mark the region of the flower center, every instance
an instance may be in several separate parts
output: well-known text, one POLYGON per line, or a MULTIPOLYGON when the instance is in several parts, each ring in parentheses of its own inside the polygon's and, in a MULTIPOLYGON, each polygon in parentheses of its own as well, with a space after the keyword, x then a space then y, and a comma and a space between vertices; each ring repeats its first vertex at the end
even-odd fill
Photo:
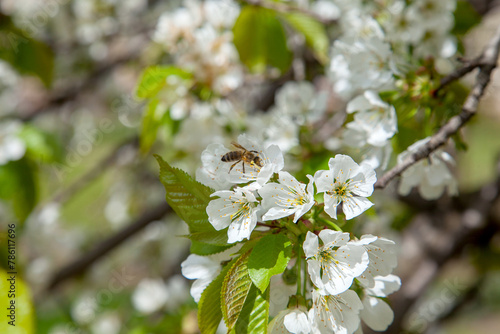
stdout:
POLYGON ((327 194, 333 196, 337 196, 343 198, 348 196, 350 192, 348 188, 349 184, 347 181, 346 183, 340 184, 335 185, 334 189, 331 190, 327 192, 327 194))
POLYGON ((250 204, 251 203, 247 202, 237 201, 239 202, 235 202, 235 204, 242 204, 234 214, 230 215, 231 220, 233 221, 238 219, 243 216, 246 217, 250 216, 249 215, 250 209, 250 204))

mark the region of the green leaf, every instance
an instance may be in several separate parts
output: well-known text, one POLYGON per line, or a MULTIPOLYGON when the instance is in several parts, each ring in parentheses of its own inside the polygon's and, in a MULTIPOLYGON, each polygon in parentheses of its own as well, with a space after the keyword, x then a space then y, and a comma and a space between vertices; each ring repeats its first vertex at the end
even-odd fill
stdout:
POLYGON ((323 24, 311 17, 305 14, 297 12, 283 13, 282 16, 291 26, 305 37, 306 44, 312 49, 316 57, 322 64, 326 64, 328 60, 328 49, 330 44, 326 30, 323 24))
POLYGON ((292 244, 288 237, 282 234, 274 234, 272 235, 268 235, 262 238, 252 251, 248 261, 249 275, 253 283, 263 292, 266 290, 270 282, 271 277, 275 275, 280 274, 284 271, 291 257, 292 251, 292 244))
POLYGON ((15 26, 10 17, 0 13, 0 58, 8 62, 21 74, 34 75, 40 78, 46 87, 50 86, 53 78, 54 56, 52 51, 49 46, 30 37, 21 29, 15 26))
POLYGON ((226 250, 233 246, 234 245, 219 246, 196 241, 195 240, 191 240, 191 244, 190 251, 192 254, 203 255, 201 256, 208 255, 219 253, 226 250))
POLYGON ((227 229, 218 231, 209 223, 206 208, 211 199, 210 195, 215 191, 198 182, 182 170, 172 167, 156 154, 155 156, 160 166, 160 179, 164 186, 166 191, 166 199, 168 203, 177 214, 188 224, 190 233, 196 235, 199 240, 207 241, 207 238, 201 238, 201 232, 207 233, 209 237, 214 239, 216 245, 221 245, 223 240, 227 240, 227 229))
POLYGON ((238 319, 234 328, 236 333, 241 334, 263 334, 267 333, 269 314, 269 290, 263 293, 260 292, 258 288, 252 285, 238 319))
POLYGON ((167 78, 172 75, 180 77, 182 79, 188 79, 192 77, 190 73, 180 68, 172 66, 151 66, 144 70, 140 79, 136 92, 137 97, 141 99, 150 98, 154 97, 167 83, 167 78))
POLYGON ((188 238, 193 241, 198 241, 207 244, 219 246, 227 246, 228 242, 228 240, 227 233, 220 233, 220 231, 213 230, 215 231, 207 231, 195 233, 192 233, 186 236, 188 238))
POLYGON ((26 158, 16 161, 11 161, 4 165, 0 166, 0 197, 11 204, 15 215, 20 222, 24 222, 33 209, 36 203, 37 194, 36 183, 35 166, 26 158))
POLYGON ((201 334, 211 334, 215 333, 222 319, 221 300, 221 291, 224 280, 229 270, 237 260, 239 258, 235 258, 230 263, 225 266, 215 280, 211 282, 203 292, 198 305, 198 323, 201 334))
POLYGON ((31 334, 35 332, 34 327, 34 311, 29 288, 21 278, 17 275, 10 274, 0 268, 0 291, 2 291, 0 298, 0 305, 3 315, 2 320, 0 323, 0 333, 21 334, 31 334), (15 297, 10 298, 8 293, 11 288, 11 283, 14 283, 15 287, 15 297), (15 313, 11 318, 10 316, 12 312, 8 309, 11 308, 14 301, 15 313), (15 320, 14 325, 16 326, 13 326, 8 322, 15 320), (15 281, 9 280, 14 276, 15 281))
POLYGON ((189 225, 191 233, 206 231, 215 231, 213 227, 208 221, 208 216, 206 212, 206 208, 211 199, 210 196, 214 191, 211 189, 196 181, 186 173, 178 168, 172 167, 159 156, 155 155, 160 167, 160 179, 164 186, 166 191, 166 199, 168 203, 180 217, 189 225))
POLYGON ((460 36, 464 35, 472 28, 480 23, 482 18, 469 1, 462 0, 457 2, 456 8, 454 13, 455 21, 454 19, 455 24, 451 32, 455 35, 460 36))
POLYGON ((44 132, 38 128, 25 123, 22 130, 19 134, 19 137, 22 138, 26 145, 27 150, 26 155, 35 161, 48 162, 54 162, 62 160, 62 148, 53 134, 44 132))
POLYGON ((286 35, 283 27, 275 12, 269 9, 255 6, 244 6, 233 28, 234 37, 233 41, 238 51, 241 60, 251 71, 258 72, 264 72, 267 66, 277 67, 283 73, 291 66, 292 55, 287 46, 286 35))
POLYGON ((155 98, 150 101, 145 111, 143 116, 141 133, 140 138, 140 148, 142 153, 147 153, 156 140, 158 130, 161 124, 162 119, 165 113, 166 109, 159 108, 159 100, 155 98))
POLYGON ((228 331, 231 331, 235 325, 242 309, 252 284, 252 282, 248 273, 248 268, 247 263, 250 252, 241 255, 228 271, 223 283, 221 293, 221 300, 222 312, 228 331))

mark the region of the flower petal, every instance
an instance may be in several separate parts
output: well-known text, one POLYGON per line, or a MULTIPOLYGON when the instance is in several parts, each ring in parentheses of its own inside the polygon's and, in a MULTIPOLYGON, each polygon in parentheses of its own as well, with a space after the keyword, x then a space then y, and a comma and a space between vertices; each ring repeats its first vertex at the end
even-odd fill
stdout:
POLYGON ((251 210, 248 217, 243 217, 243 216, 236 220, 231 223, 228 230, 228 243, 232 243, 240 241, 244 239, 249 239, 252 232, 256 225, 257 221, 257 215, 255 210, 251 210))
POLYGON ((365 322, 367 326, 376 331, 385 331, 389 325, 393 322, 394 314, 390 306, 384 301, 378 298, 369 296, 365 296, 363 300, 363 308, 360 313, 361 319, 365 322))
POLYGON ((351 219, 359 215, 363 212, 365 211, 372 206, 374 204, 367 199, 363 197, 350 197, 352 198, 345 199, 343 202, 343 206, 342 208, 347 220, 351 219))
POLYGON ((306 237, 306 238, 303 244, 303 248, 306 258, 315 257, 318 252, 319 244, 319 240, 317 235, 313 233, 308 231, 306 237))
POLYGON ((307 334, 311 332, 311 326, 308 319, 307 314, 301 310, 295 309, 288 313, 284 318, 284 324, 287 330, 292 333, 297 334, 307 334))
POLYGON ((188 258, 181 263, 181 270, 183 276, 189 279, 198 279, 202 278, 209 277, 213 278, 220 269, 220 263, 206 256, 201 256, 194 254, 190 254, 188 258))
POLYGON ((314 177, 314 181, 316 185, 317 191, 319 193, 328 191, 332 189, 333 187, 333 174, 331 170, 320 170, 315 173, 314 177))
POLYGON ((346 155, 338 154, 334 157, 329 160, 329 167, 333 172, 333 176, 336 180, 336 181, 341 183, 345 183, 345 181, 358 173, 359 165, 350 157, 346 155))
POLYGON ((337 219, 337 208, 339 204, 339 202, 336 196, 328 195, 326 192, 324 195, 324 203, 325 205, 324 210, 331 218, 336 219, 337 219))
POLYGON ((324 244, 324 247, 330 247, 334 246, 339 247, 347 244, 350 238, 349 233, 345 232, 346 233, 343 233, 339 231, 335 231, 327 229, 323 229, 319 234, 319 238, 320 237, 324 244))

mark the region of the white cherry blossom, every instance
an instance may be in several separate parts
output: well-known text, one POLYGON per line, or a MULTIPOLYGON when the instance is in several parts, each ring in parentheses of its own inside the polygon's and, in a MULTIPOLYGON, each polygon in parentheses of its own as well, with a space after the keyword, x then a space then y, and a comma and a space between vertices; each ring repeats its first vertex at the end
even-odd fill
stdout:
POLYGON ((257 114, 249 115, 247 122, 248 125, 247 132, 253 136, 253 137, 261 139, 262 146, 266 147, 274 144, 278 146, 282 152, 287 152, 298 145, 299 145, 299 126, 290 116, 280 113, 275 109, 264 114, 257 114))
POLYGON ((328 294, 335 295, 346 291, 352 284, 354 278, 362 274, 368 266, 369 258, 367 253, 363 247, 349 241, 349 233, 344 233, 325 229, 318 234, 323 243, 322 247, 319 244, 319 239, 314 233, 308 232, 303 245, 304 252, 307 260, 309 276, 314 284, 322 294, 328 294))
POLYGON ((364 9, 358 8, 354 8, 349 10, 342 16, 340 21, 343 31, 343 38, 362 39, 367 40, 371 38, 375 38, 383 40, 385 36, 381 26, 372 16, 362 13, 364 9))
POLYGON ((330 1, 326 0, 317 0, 319 1, 314 1, 311 5, 311 11, 315 13, 320 17, 325 20, 335 20, 339 18, 341 14, 340 10, 337 6, 337 5, 330 1))
POLYGON ((283 155, 280 149, 277 145, 270 145, 264 148, 254 139, 243 134, 238 137, 238 144, 248 151, 259 157, 261 166, 253 161, 249 163, 242 160, 240 162, 234 161, 222 161, 222 157, 227 153, 234 151, 238 151, 243 152, 242 148, 234 147, 230 150, 221 144, 210 144, 202 154, 202 162, 203 166, 196 172, 197 180, 216 189, 227 189, 232 184, 239 184, 253 181, 257 181, 252 187, 256 189, 265 184, 271 177, 275 173, 281 171, 284 165, 283 155))
POLYGON ((365 249, 369 257, 369 263, 367 269, 356 279, 366 287, 374 287, 375 283, 374 276, 385 276, 391 274, 393 270, 397 265, 397 257, 395 244, 392 240, 367 234, 362 236, 360 240, 351 241, 351 243, 361 246, 365 249))
POLYGON ((232 29, 233 26, 239 14, 240 10, 237 3, 231 0, 208 0, 204 2, 204 12, 206 20, 212 25, 217 28, 221 28, 232 29))
POLYGON ((372 89, 370 90, 382 91, 392 88, 394 81, 392 67, 392 53, 390 45, 386 42, 376 37, 373 37, 365 40, 341 39, 335 41, 332 48, 332 54, 328 74, 334 84, 334 91, 347 101, 364 90, 372 89))
POLYGON ((363 306, 357 294, 353 290, 349 290, 337 295, 323 295, 317 291, 312 291, 314 316, 314 323, 321 334, 329 334, 333 333, 350 334, 354 333, 358 329, 360 322, 360 318, 359 314, 363 306))
POLYGON ((207 85, 215 92, 221 95, 227 95, 243 84, 243 67, 239 59, 236 48, 232 42, 233 37, 232 28, 240 10, 238 6, 234 1, 226 0, 211 0, 207 1, 185 0, 183 6, 172 12, 167 12, 161 15, 155 32, 153 36, 153 40, 163 46, 173 59, 174 64, 192 73, 197 80, 207 85))
MULTIPOLYGON (((449 169, 449 165, 454 165, 454 159, 448 153, 441 150, 436 150, 430 154, 428 158, 419 161, 411 166, 401 174, 401 178, 398 191, 403 196, 408 195, 413 187, 417 187, 420 194, 425 200, 431 200, 439 198, 445 191, 451 196, 458 194, 457 182, 453 175, 449 169)), ((418 150, 430 140, 430 136, 413 144, 405 151, 398 156, 398 163, 402 162, 409 156, 418 150)))
POLYGON ((196 302, 200 300, 202 293, 209 284, 215 279, 222 269, 221 262, 226 261, 230 259, 230 255, 236 252, 239 246, 235 246, 223 252, 206 256, 202 256, 194 254, 190 254, 187 259, 182 262, 181 265, 182 275, 187 278, 196 280, 191 286, 190 293, 191 295, 196 302))
POLYGON ((318 193, 324 192, 325 212, 330 216, 335 219, 337 218, 337 208, 340 203, 343 203, 342 209, 345 215, 348 220, 359 215, 373 205, 366 197, 371 195, 373 191, 373 185, 376 180, 375 172, 371 166, 367 164, 363 164, 359 165, 348 156, 339 154, 329 160, 329 170, 321 170, 316 172, 314 178, 318 193))
MULTIPOLYGON (((385 145, 390 138, 392 138, 397 131, 397 117, 394 107, 382 101, 376 92, 370 91, 365 91, 363 95, 359 95, 348 103, 347 108, 348 113, 357 112, 354 116, 354 121, 347 124, 346 126, 348 130, 366 133, 365 143, 371 145, 381 147, 385 145)), ((357 142, 352 142, 350 146, 359 147, 365 146, 362 140, 357 142)))
POLYGON ((273 319, 268 325, 269 333, 274 334, 285 334, 289 333, 298 334, 305 334, 314 333, 312 322, 309 318, 308 310, 303 307, 298 307, 300 308, 287 309, 280 311, 273 319))
POLYGON ((150 314, 158 310, 164 306, 167 301, 169 297, 169 293, 166 283, 161 279, 154 279, 146 278, 141 280, 134 291, 132 295, 132 301, 135 308, 141 313, 146 314, 150 314))
POLYGON ((0 165, 4 165, 10 161, 14 161, 18 160, 23 157, 26 151, 26 146, 23 140, 17 136, 21 130, 22 126, 21 122, 15 121, 7 121, 0 124, 0 165))
POLYGON ((217 231, 228 227, 228 243, 232 243, 240 241, 244 239, 249 239, 251 233, 255 227, 257 222, 257 214, 260 209, 260 206, 254 194, 247 188, 241 188, 237 187, 234 191, 224 190, 214 192, 211 196, 216 196, 220 197, 209 202, 206 210, 209 217, 209 221, 217 231))
POLYGON ((268 211, 262 217, 262 221, 278 219, 295 214, 293 222, 296 223, 299 218, 311 209, 314 204, 314 195, 313 176, 307 175, 310 181, 308 185, 304 184, 300 182, 287 172, 281 171, 279 174, 279 183, 268 183, 258 190, 262 198, 262 207, 268 211))
POLYGON ((202 152, 201 157, 202 167, 198 168, 196 172, 196 180, 201 183, 215 190, 229 189, 233 183, 228 180, 228 171, 225 170, 225 163, 221 162, 221 157, 229 151, 224 145, 214 143, 207 146, 207 148, 202 152))
POLYGON ((272 112, 289 117, 298 125, 303 125, 307 123, 311 123, 319 120, 326 110, 327 98, 327 94, 320 92, 318 92, 312 83, 305 81, 297 82, 293 81, 287 83, 276 93, 275 102, 275 107, 272 112))
POLYGON ((389 275, 385 276, 379 276, 375 277, 375 286, 372 288, 364 288, 364 296, 362 300, 363 308, 360 313, 361 319, 367 326, 376 331, 384 331, 393 322, 394 314, 390 306, 383 300, 379 297, 385 297, 399 289, 401 285, 401 281, 399 277, 394 275, 389 275))

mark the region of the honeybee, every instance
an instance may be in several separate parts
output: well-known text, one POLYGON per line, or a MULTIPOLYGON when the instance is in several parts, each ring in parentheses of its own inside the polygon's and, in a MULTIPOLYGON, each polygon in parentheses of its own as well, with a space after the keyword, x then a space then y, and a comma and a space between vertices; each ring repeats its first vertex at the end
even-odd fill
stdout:
POLYGON ((245 173, 245 163, 251 165, 255 165, 259 167, 263 167, 262 159, 258 156, 258 151, 252 150, 248 150, 242 146, 237 143, 233 142, 231 144, 240 150, 231 151, 227 153, 222 156, 221 161, 226 162, 231 162, 236 161, 230 168, 228 173, 240 162, 242 162, 243 168, 243 173, 245 173))

